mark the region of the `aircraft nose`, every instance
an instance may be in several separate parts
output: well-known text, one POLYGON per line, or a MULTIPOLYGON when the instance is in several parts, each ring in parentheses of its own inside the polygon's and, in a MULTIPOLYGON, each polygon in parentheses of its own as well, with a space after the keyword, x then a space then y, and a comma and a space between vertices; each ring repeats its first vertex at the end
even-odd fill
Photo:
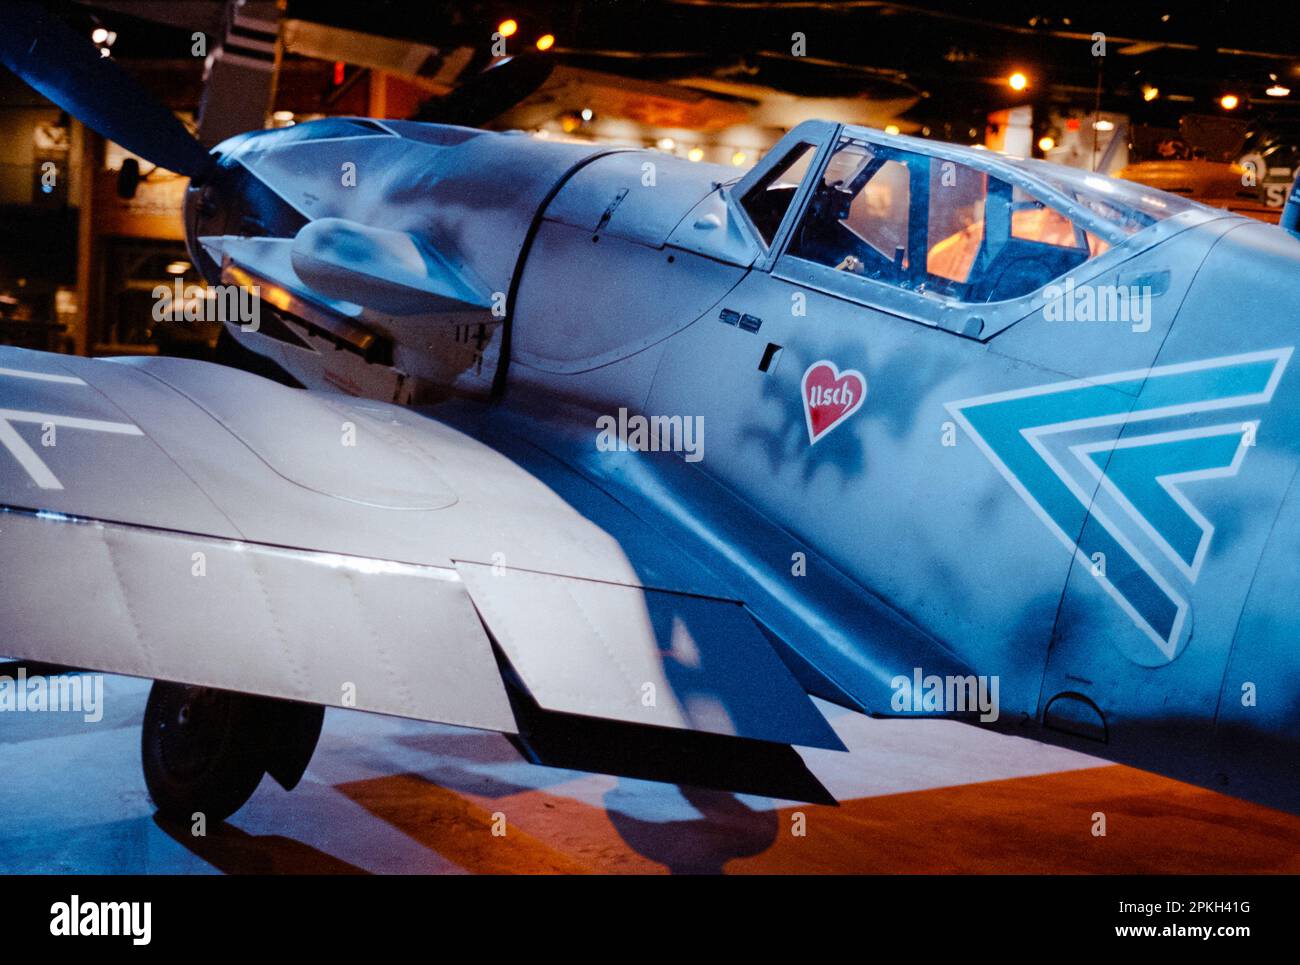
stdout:
POLYGON ((187 247, 191 260, 210 284, 221 282, 221 266, 206 250, 200 238, 227 236, 292 238, 309 220, 235 160, 232 155, 249 135, 240 135, 221 143, 212 153, 217 160, 213 171, 200 182, 192 182, 186 192, 183 213, 187 247))

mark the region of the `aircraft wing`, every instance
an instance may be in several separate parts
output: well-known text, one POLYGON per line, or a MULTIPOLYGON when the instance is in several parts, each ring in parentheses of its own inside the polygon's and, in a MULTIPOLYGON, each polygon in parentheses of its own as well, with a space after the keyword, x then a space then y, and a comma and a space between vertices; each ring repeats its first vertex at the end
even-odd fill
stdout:
POLYGON ((556 463, 541 473, 441 421, 391 405, 284 387, 238 370, 175 358, 87 359, 0 347, 0 602, 9 632, 0 652, 58 664, 515 733, 521 729, 510 688, 522 686, 540 708, 566 715, 789 744, 840 748, 837 738, 734 593, 590 482, 556 463))

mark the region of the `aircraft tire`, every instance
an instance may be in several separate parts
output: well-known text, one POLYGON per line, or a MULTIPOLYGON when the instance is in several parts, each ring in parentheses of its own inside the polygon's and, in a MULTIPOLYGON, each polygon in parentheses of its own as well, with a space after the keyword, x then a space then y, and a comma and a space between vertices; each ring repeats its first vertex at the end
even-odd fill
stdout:
POLYGON ((188 823, 200 812, 211 822, 223 822, 251 797, 265 773, 263 742, 267 739, 257 697, 208 688, 156 681, 148 699, 142 728, 142 758, 145 781, 152 800, 161 816, 188 823))

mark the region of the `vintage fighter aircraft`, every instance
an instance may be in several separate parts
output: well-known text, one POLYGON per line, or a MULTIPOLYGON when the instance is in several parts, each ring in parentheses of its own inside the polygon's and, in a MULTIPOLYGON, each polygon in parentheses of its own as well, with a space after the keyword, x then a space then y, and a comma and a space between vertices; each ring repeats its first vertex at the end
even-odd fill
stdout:
POLYGON ((326 705, 503 731, 534 761, 816 798, 791 746, 840 747, 809 694, 878 716, 951 716, 1300 811, 1300 374, 1293 373, 1300 242, 1288 232, 1134 184, 977 150, 814 121, 800 125, 746 174, 650 152, 398 121, 331 119, 235 137, 208 153, 116 70, 36 16, 6 24, 0 60, 109 137, 192 180, 185 215, 191 254, 216 290, 259 291, 261 318, 225 325, 249 364, 276 377, 172 358, 93 360, 0 348, 0 651, 35 660, 156 679, 142 735, 145 779, 162 813, 230 815, 268 773, 291 788, 311 758, 326 705))

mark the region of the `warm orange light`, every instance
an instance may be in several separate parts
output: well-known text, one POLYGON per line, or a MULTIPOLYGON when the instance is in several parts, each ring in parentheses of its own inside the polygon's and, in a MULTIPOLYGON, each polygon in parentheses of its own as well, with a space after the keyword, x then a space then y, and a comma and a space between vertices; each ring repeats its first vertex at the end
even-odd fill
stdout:
POLYGON ((885 133, 891 135, 896 135, 900 134, 900 128, 894 124, 889 124, 884 129, 885 133))
POLYGON ((1225 110, 1233 110, 1237 108, 1240 102, 1239 97, 1234 94, 1229 93, 1223 95, 1220 100, 1220 106, 1225 110))
POLYGON ((1022 91, 1026 89, 1028 85, 1028 78, 1023 72, 1017 71, 1010 75, 1008 79, 1008 84, 1013 90, 1022 91))
POLYGON ((498 33, 503 37, 507 38, 515 35, 518 29, 518 24, 516 20, 512 19, 505 19, 498 26, 498 33))
POLYGON ((702 160, 704 156, 704 151, 699 147, 693 147, 688 152, 688 159, 692 162, 698 162, 702 160))
POLYGON ((548 33, 540 37, 536 42, 536 48, 540 51, 545 51, 549 49, 554 45, 555 41, 554 35, 548 33))
POLYGON ((1144 101, 1151 102, 1158 98, 1159 94, 1159 90, 1158 87, 1151 85, 1147 85, 1142 88, 1142 93, 1144 101))
POLYGON ((1055 139, 1047 134, 1039 139, 1038 144, 1039 149, 1044 153, 1050 152, 1056 145, 1055 139))

